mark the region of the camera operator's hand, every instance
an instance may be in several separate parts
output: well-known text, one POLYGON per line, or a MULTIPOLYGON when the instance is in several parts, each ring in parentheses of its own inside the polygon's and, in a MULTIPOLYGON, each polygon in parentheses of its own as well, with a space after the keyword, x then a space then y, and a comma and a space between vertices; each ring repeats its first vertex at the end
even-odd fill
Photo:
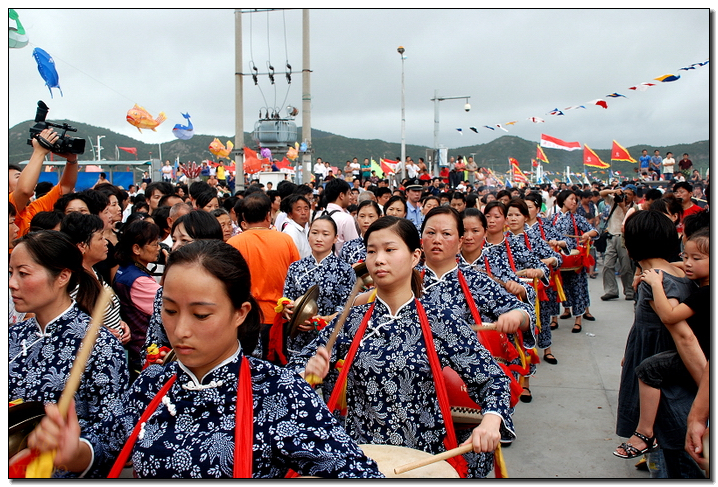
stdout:
POLYGON ((40 153, 44 156, 51 152, 51 150, 42 145, 38 139, 41 138, 45 140, 48 145, 52 145, 58 140, 59 136, 52 128, 46 128, 40 132, 37 136, 32 138, 32 143, 34 151, 40 153))

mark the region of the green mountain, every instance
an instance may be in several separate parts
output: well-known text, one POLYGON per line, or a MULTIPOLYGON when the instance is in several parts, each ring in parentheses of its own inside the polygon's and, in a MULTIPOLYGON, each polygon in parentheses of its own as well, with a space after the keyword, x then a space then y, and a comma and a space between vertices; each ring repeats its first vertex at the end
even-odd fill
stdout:
MULTIPOLYGON (((312 142, 315 157, 321 157, 332 165, 343 169, 347 160, 357 157, 360 161, 366 157, 375 159, 384 158, 394 160, 400 155, 400 144, 375 139, 371 140, 349 138, 319 130, 312 129, 312 142)), ((472 155, 480 166, 492 168, 499 176, 509 170, 508 157, 518 159, 522 171, 528 173, 531 169, 531 159, 535 158, 537 141, 530 141, 514 136, 507 135, 484 144, 456 148, 449 151, 450 156, 468 156, 472 155)), ((147 144, 131 137, 119 134, 104 128, 67 120, 54 123, 68 123, 79 130, 67 135, 88 138, 84 159, 95 159, 89 141, 96 145, 98 135, 105 136, 101 141, 103 148, 102 155, 104 160, 117 160, 114 147, 137 147, 139 160, 158 158, 160 147, 156 144, 147 144)), ((162 159, 173 161, 178 156, 181 162, 214 159, 207 148, 216 136, 225 144, 230 136, 196 135, 187 141, 177 139, 161 144, 162 159)), ((704 172, 709 166, 709 140, 656 147, 649 145, 635 145, 626 148, 634 159, 638 159, 643 148, 648 149, 650 156, 657 148, 662 155, 671 150, 678 162, 684 152, 688 153, 695 167, 704 172)), ((16 163, 28 160, 32 152, 31 146, 27 145, 28 130, 35 122, 27 120, 9 129, 8 148, 8 162, 16 163)), ((574 172, 583 172, 583 150, 567 151, 546 148, 544 151, 550 163, 542 165, 545 171, 562 173, 567 165, 574 172)), ((416 161, 420 157, 425 157, 428 146, 406 145, 406 153, 416 161)), ((630 175, 638 165, 625 162, 613 162, 612 169, 620 171, 624 175, 630 175)), ((610 149, 593 149, 603 161, 610 163, 610 149)), ((248 147, 256 149, 249 133, 245 133, 244 141, 248 147)), ((119 160, 132 160, 132 155, 119 150, 119 160)), ((599 169, 589 168, 591 173, 601 177, 599 169)))

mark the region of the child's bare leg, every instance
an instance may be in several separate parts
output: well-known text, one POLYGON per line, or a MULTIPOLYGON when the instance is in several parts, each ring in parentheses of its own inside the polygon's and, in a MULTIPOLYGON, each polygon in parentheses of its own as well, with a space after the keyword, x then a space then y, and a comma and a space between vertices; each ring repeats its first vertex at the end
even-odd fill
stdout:
MULTIPOLYGON (((653 437, 653 428, 658 409, 660 402, 660 389, 656 389, 649 386, 639 379, 640 416, 636 431, 650 438, 653 437)), ((628 442, 640 451, 648 446, 645 441, 634 435, 629 438, 628 442)), ((619 447, 617 450, 620 453, 625 453, 623 449, 619 447)))

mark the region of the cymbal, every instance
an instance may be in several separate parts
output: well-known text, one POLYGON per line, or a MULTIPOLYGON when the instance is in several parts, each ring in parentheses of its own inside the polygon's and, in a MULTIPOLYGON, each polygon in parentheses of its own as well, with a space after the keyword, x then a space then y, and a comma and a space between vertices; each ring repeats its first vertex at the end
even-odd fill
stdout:
POLYGON ((319 293, 319 288, 317 285, 313 285, 308 289, 306 293, 297 300, 295 302, 293 313, 289 321, 290 338, 295 338, 299 333, 298 327, 317 313, 318 309, 317 301, 319 293))
POLYGON ((9 459, 27 446, 27 438, 44 416, 45 412, 44 404, 39 401, 29 401, 14 406, 10 406, 8 419, 9 429, 9 459))

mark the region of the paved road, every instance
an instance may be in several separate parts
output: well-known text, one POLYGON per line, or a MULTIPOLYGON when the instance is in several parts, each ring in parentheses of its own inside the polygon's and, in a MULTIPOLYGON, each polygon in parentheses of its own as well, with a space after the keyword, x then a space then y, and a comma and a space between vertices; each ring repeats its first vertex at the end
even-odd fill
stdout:
POLYGON ((582 334, 571 334, 573 319, 559 320, 560 328, 554 331, 552 351, 559 361, 555 366, 542 361, 530 383, 534 401, 530 403, 519 403, 516 407, 514 420, 518 437, 510 447, 503 450, 509 478, 649 478, 649 473, 635 469, 636 460, 625 460, 615 457, 611 451, 624 440, 615 434, 616 409, 622 357, 628 333, 633 321, 633 302, 620 299, 606 302, 599 300, 603 294, 602 279, 600 273, 597 279, 588 279, 591 298, 590 312, 597 318, 594 322, 584 320, 582 334))

